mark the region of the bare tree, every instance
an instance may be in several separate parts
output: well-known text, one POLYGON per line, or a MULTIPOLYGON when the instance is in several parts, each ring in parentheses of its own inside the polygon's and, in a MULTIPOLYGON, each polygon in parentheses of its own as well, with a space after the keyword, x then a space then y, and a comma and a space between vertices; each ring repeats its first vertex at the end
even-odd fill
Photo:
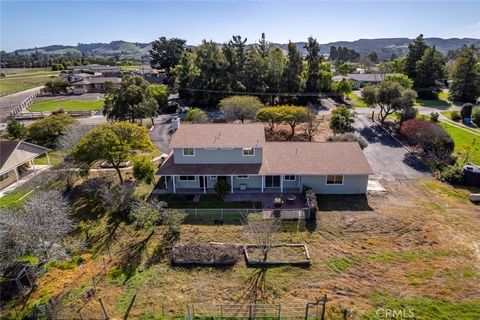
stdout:
POLYGON ((82 189, 97 199, 101 206, 105 209, 111 212, 119 211, 131 208, 133 200, 135 188, 135 182, 127 182, 116 185, 113 185, 113 182, 107 178, 102 177, 87 180, 82 186, 82 189))
POLYGON ((312 141, 313 137, 316 135, 319 129, 320 122, 317 117, 313 110, 309 109, 308 110, 308 115, 304 124, 303 123, 303 128, 305 132, 305 134, 308 138, 309 141, 312 141))
POLYGON ((47 260, 51 259, 51 255, 52 249, 57 243, 61 239, 73 229, 74 225, 69 216, 70 212, 70 206, 66 200, 59 191, 43 191, 41 190, 34 193, 28 201, 17 210, 5 209, 0 214, 0 225, 2 230, 0 234, 1 240, 1 246, 0 255, 2 262, 11 262, 15 257, 29 252, 44 255, 47 260))
POLYGON ((242 218, 243 222, 244 230, 249 238, 255 245, 259 246, 263 256, 263 261, 267 261, 268 257, 268 253, 274 243, 273 237, 275 233, 279 231, 280 225, 280 219, 272 217, 271 219, 264 219, 255 215, 249 215, 242 218))
POLYGON ((95 125, 83 125, 75 124, 68 127, 64 133, 57 139, 56 145, 57 149, 62 150, 69 152, 72 150, 75 145, 79 142, 81 138, 95 127, 95 125))

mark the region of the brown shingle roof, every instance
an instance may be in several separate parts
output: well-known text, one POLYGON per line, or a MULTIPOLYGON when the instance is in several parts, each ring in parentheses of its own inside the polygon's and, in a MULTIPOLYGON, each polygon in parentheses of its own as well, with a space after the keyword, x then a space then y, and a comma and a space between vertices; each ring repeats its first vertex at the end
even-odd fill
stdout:
POLYGON ((170 148, 231 148, 254 147, 261 147, 265 144, 264 127, 262 124, 184 124, 182 123, 179 128, 174 134, 170 143, 170 148))
POLYGON ((156 175, 251 175, 259 174, 261 168, 261 164, 175 164, 173 158, 174 158, 172 154, 162 165, 156 175))
POLYGON ((269 142, 265 144, 263 151, 263 163, 260 173, 272 175, 288 174, 307 175, 326 175, 331 174, 354 175, 368 175, 374 173, 361 149, 357 142, 269 142))
POLYGON ((158 175, 246 175, 250 174, 255 175, 286 175, 290 174, 299 175, 327 175, 331 174, 352 175, 369 175, 374 173, 357 142, 266 142, 263 147, 263 159, 262 164, 175 164, 173 160, 173 156, 170 156, 157 172, 158 175))

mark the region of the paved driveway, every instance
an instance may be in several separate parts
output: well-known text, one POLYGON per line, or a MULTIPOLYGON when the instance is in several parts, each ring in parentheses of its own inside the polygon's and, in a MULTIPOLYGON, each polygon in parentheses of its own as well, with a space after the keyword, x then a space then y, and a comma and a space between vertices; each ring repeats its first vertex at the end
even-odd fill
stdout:
POLYGON ((355 130, 365 138, 370 145, 363 150, 375 174, 375 178, 391 180, 396 179, 401 179, 416 178, 431 175, 429 169, 419 160, 406 150, 403 146, 377 125, 370 120, 366 115, 360 115, 356 117, 354 125, 355 130))
POLYGON ((33 94, 39 91, 44 86, 41 86, 15 93, 1 97, 0 98, 0 121, 4 121, 10 114, 10 112, 15 106, 20 104, 26 99, 33 94))
POLYGON ((171 115, 163 115, 156 118, 154 122, 154 127, 152 131, 150 131, 150 137, 155 146, 163 152, 168 154, 171 150, 169 146, 170 138, 169 132, 171 128, 171 124, 170 121, 172 117, 171 115))

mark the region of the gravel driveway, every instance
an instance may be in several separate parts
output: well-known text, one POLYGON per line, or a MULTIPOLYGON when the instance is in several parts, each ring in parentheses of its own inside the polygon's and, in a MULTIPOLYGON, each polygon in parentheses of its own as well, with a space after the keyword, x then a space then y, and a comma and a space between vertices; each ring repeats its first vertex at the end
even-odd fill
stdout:
POLYGON ((369 145, 363 150, 375 174, 375 178, 391 180, 396 179, 401 179, 416 178, 424 176, 429 176, 431 173, 425 164, 410 153, 398 142, 365 115, 360 115, 356 117, 354 125, 355 130, 366 139, 369 145))

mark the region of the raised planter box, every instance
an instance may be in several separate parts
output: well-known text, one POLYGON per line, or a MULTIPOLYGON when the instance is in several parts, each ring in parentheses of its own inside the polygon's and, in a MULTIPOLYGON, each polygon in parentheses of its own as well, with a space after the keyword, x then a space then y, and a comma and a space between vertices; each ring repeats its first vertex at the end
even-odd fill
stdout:
POLYGON ((265 261, 262 256, 262 245, 247 245, 244 250, 247 266, 252 267, 287 266, 309 267, 311 264, 310 256, 306 244, 275 244, 270 246, 267 257, 265 261))

